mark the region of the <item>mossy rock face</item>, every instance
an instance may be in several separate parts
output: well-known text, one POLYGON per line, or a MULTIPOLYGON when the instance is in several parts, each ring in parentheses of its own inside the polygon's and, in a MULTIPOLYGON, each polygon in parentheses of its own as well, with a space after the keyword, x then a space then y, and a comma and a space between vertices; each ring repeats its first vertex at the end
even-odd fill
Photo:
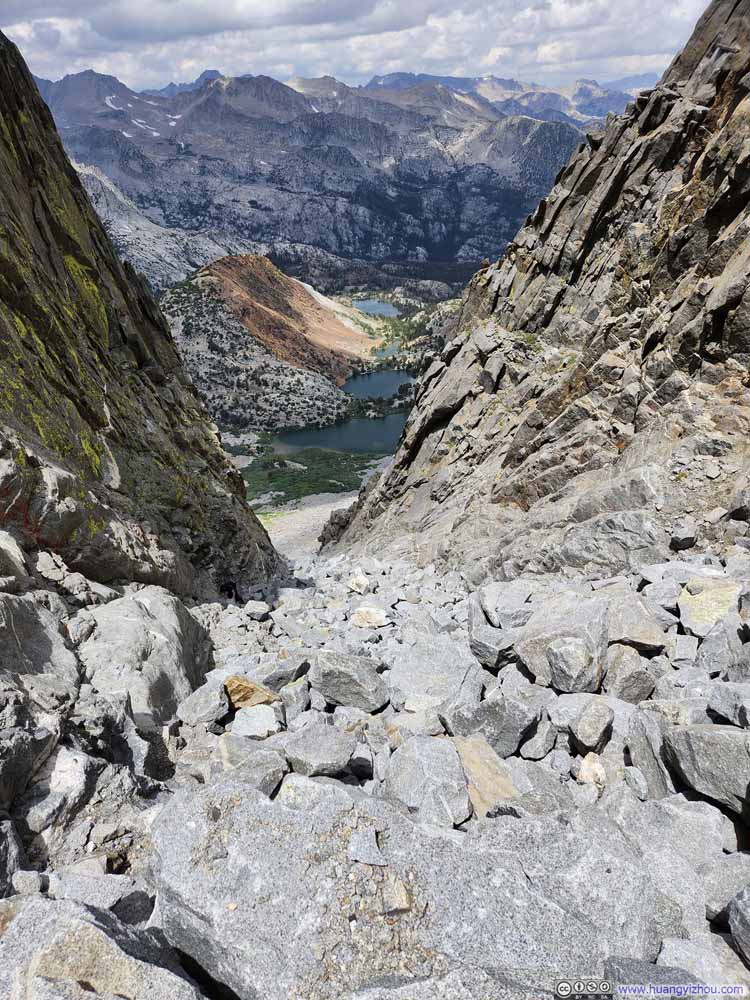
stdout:
POLYGON ((265 532, 245 502, 243 484, 222 451, 203 404, 189 382, 165 322, 141 279, 118 259, 66 157, 51 118, 17 49, 0 33, 0 526, 13 530, 28 547, 53 547, 71 567, 102 581, 129 579, 160 583, 184 594, 204 595, 221 589, 250 591, 278 570, 278 559, 265 532))

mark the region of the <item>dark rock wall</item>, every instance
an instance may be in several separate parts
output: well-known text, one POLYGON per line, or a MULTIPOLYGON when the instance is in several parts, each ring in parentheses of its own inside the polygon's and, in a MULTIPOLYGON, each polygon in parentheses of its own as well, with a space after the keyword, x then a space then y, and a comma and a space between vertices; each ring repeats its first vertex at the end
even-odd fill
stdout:
POLYGON ((119 262, 59 141, 52 119, 15 47, 0 34, 0 526, 15 533, 27 548, 44 547, 59 553, 71 567, 100 582, 121 578, 163 584, 182 594, 207 593, 223 587, 250 589, 273 573, 278 560, 265 532, 244 501, 241 479, 231 469, 202 404, 187 377, 159 309, 133 270, 119 262))

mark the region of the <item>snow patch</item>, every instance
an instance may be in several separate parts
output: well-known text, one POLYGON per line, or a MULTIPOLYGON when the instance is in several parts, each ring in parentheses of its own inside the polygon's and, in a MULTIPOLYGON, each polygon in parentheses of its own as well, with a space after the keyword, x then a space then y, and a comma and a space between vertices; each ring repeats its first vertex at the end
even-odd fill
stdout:
POLYGON ((131 139, 133 138, 133 134, 126 131, 121 130, 121 134, 127 138, 131 139))
POLYGON ((117 106, 114 102, 116 95, 113 95, 105 97, 105 104, 113 110, 118 111, 123 111, 124 109, 117 106))

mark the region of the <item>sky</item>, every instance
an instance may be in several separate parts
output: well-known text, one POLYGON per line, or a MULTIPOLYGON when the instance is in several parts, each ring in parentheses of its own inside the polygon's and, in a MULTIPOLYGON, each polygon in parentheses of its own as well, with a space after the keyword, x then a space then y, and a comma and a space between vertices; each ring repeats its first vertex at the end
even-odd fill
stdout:
POLYGON ((605 81, 645 72, 661 73, 689 36, 707 0, 393 0, 95 0, 0 0, 0 28, 19 45, 34 74, 52 80, 89 68, 116 76, 134 90, 194 79, 205 68, 217 69, 228 75, 267 74, 279 79, 330 74, 350 84, 364 83, 375 74, 402 71, 474 76, 490 74, 549 84, 565 84, 584 77, 605 81))

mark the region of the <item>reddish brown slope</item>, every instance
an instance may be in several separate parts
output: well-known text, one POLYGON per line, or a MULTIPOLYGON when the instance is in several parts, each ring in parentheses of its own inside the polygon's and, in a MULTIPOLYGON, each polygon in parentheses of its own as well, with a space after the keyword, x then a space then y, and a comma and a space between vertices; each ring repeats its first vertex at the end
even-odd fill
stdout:
POLYGON ((247 255, 223 258, 203 268, 196 277, 200 285, 210 280, 220 297, 251 335, 279 359, 300 368, 321 373, 340 385, 352 374, 352 361, 370 357, 375 342, 364 332, 349 325, 334 311, 320 301, 299 282, 285 275, 263 256, 247 255))

